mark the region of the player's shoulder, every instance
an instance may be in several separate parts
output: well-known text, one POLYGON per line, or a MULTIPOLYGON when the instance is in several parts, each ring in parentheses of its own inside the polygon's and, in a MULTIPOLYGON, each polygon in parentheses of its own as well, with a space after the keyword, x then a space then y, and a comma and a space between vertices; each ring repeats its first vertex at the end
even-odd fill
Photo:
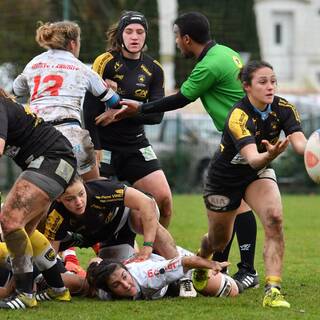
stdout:
POLYGON ((145 53, 143 53, 143 56, 141 60, 142 63, 147 65, 150 66, 151 66, 156 69, 160 69, 163 70, 163 68, 160 62, 156 59, 155 59, 149 55, 145 53))
POLYGON ((229 65, 231 61, 232 61, 231 65, 238 68, 238 69, 242 67, 243 66, 243 62, 239 53, 235 51, 231 48, 221 44, 215 44, 214 46, 209 49, 203 60, 205 63, 220 66, 222 69, 229 65))
POLYGON ((250 112, 249 113, 249 108, 250 108, 246 99, 244 98, 234 104, 229 113, 228 118, 228 123, 234 122, 239 123, 243 122, 248 120, 250 112))
POLYGON ((293 104, 288 101, 287 99, 280 96, 274 96, 274 99, 273 104, 274 104, 280 107, 292 106, 293 104))
POLYGON ((48 216, 55 217, 53 218, 63 219, 68 216, 68 211, 65 207, 62 202, 54 201, 50 208, 48 212, 48 216))
MULTIPOLYGON (((103 178, 99 179, 93 180, 86 182, 86 187, 89 191, 90 193, 95 194, 112 193, 117 192, 115 193, 120 193, 119 189, 120 190, 124 190, 126 187, 124 184, 118 181, 111 179, 106 178, 103 178)), ((123 191, 120 192, 123 193, 123 191)))
POLYGON ((115 56, 115 52, 109 51, 99 55, 95 60, 92 67, 94 71, 96 71, 98 74, 103 75, 103 73, 107 64, 112 60, 113 60, 115 56))

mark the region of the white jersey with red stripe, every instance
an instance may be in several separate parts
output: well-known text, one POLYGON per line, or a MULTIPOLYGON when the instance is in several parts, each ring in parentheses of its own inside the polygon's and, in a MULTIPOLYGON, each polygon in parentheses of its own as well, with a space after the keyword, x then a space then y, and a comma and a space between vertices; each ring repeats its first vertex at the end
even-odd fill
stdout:
POLYGON ((82 99, 88 89, 94 96, 99 96, 108 90, 101 77, 95 72, 84 64, 70 52, 65 50, 51 50, 51 49, 32 59, 26 66, 22 74, 17 77, 13 84, 13 90, 16 95, 21 96, 30 95, 30 106, 33 112, 47 121, 59 120, 69 118, 80 120, 81 118, 80 114, 82 103, 82 99))
POLYGON ((126 266, 136 282, 139 291, 138 295, 144 299, 159 299, 165 295, 169 284, 185 277, 189 277, 189 275, 184 272, 182 262, 182 257, 193 255, 191 252, 183 248, 176 246, 180 256, 167 260, 161 256, 154 254, 152 254, 148 260, 141 262, 135 262, 127 264, 126 266))
POLYGON ((169 284, 184 277, 184 273, 182 264, 181 257, 177 257, 173 259, 169 260, 165 260, 164 258, 154 261, 154 254, 151 258, 145 261, 136 263, 134 262, 127 265, 126 266, 134 279, 135 279, 137 286, 139 292, 137 298, 148 299, 158 299, 164 296, 168 288, 169 284))
MULTIPOLYGON (((184 248, 177 246, 179 256, 175 258, 168 260, 163 257, 153 253, 148 260, 140 262, 132 262, 125 265, 135 281, 138 292, 134 300, 139 299, 154 300, 162 298, 166 294, 169 284, 182 278, 190 278, 191 276, 190 270, 185 273, 182 264, 182 257, 195 255, 184 248)), ((99 288, 97 295, 101 300, 112 300, 112 296, 107 292, 99 288)))

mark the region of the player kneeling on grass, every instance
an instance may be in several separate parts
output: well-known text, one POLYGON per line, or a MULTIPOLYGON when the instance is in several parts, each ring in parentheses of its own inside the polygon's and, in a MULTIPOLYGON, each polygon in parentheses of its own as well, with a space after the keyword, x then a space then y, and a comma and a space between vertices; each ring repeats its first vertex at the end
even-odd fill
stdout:
POLYGON ((91 288, 95 291, 97 296, 103 300, 121 299, 124 298, 135 300, 152 300, 161 298, 165 296, 170 296, 170 290, 174 289, 175 283, 181 279, 189 276, 190 271, 194 268, 202 268, 209 269, 209 275, 205 286, 202 287, 200 291, 203 295, 220 297, 235 296, 239 294, 242 290, 242 286, 230 277, 220 272, 225 267, 230 264, 227 262, 218 262, 195 256, 185 249, 179 248, 180 255, 178 257, 168 260, 158 255, 152 254, 148 260, 141 262, 129 262, 128 264, 117 262, 112 262, 98 258, 93 259, 87 270, 87 279, 91 288))
MULTIPOLYGON (((142 234, 144 238, 143 246, 132 259, 139 260, 146 260, 154 250, 165 258, 170 259, 178 255, 172 235, 158 222, 158 207, 153 199, 139 191, 122 183, 106 179, 93 180, 83 183, 80 177, 76 177, 74 181, 52 206, 47 217, 44 233, 51 242, 56 251, 63 250, 69 246, 88 247, 98 242, 102 242, 101 251, 107 249, 104 245, 119 252, 117 258, 126 259, 130 257, 130 252, 124 253, 118 251, 126 244, 133 248, 136 234, 142 234)), ((181 279, 180 296, 193 298, 196 294, 189 279, 181 279)))

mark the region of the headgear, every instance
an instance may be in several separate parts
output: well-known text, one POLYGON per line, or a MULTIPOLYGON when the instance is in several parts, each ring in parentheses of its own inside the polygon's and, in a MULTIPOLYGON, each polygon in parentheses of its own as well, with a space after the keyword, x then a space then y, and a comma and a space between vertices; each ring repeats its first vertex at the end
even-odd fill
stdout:
MULTIPOLYGON (((145 17, 142 13, 135 11, 125 11, 120 18, 119 25, 118 23, 117 39, 120 45, 124 48, 129 52, 129 51, 125 46, 123 40, 123 32, 124 30, 128 25, 136 23, 142 25, 145 31, 145 32, 147 36, 148 30, 148 25, 147 21, 145 17)), ((144 42, 143 46, 143 48, 145 44, 144 42)))

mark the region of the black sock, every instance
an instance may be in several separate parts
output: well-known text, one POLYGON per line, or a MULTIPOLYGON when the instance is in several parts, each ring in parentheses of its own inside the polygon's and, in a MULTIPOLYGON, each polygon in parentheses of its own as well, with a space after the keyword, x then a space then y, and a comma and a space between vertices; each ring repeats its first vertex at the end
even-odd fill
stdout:
POLYGON ((26 293, 31 294, 33 293, 33 274, 32 272, 28 272, 26 273, 22 273, 14 274, 14 277, 16 289, 17 291, 26 293))
POLYGON ((235 233, 235 229, 234 228, 233 233, 231 239, 223 252, 215 252, 213 256, 212 260, 215 261, 221 262, 228 261, 229 255, 230 250, 235 233))
POLYGON ((58 267, 57 262, 54 266, 47 270, 43 271, 42 272, 43 276, 47 283, 50 287, 59 288, 63 288, 64 286, 64 284, 58 267))
POLYGON ((256 242, 257 226, 255 217, 252 211, 248 211, 237 216, 235 222, 235 226, 234 226, 237 236, 240 253, 241 261, 238 265, 239 268, 243 267, 247 268, 250 272, 254 273, 255 271, 254 267, 255 249, 256 242))

